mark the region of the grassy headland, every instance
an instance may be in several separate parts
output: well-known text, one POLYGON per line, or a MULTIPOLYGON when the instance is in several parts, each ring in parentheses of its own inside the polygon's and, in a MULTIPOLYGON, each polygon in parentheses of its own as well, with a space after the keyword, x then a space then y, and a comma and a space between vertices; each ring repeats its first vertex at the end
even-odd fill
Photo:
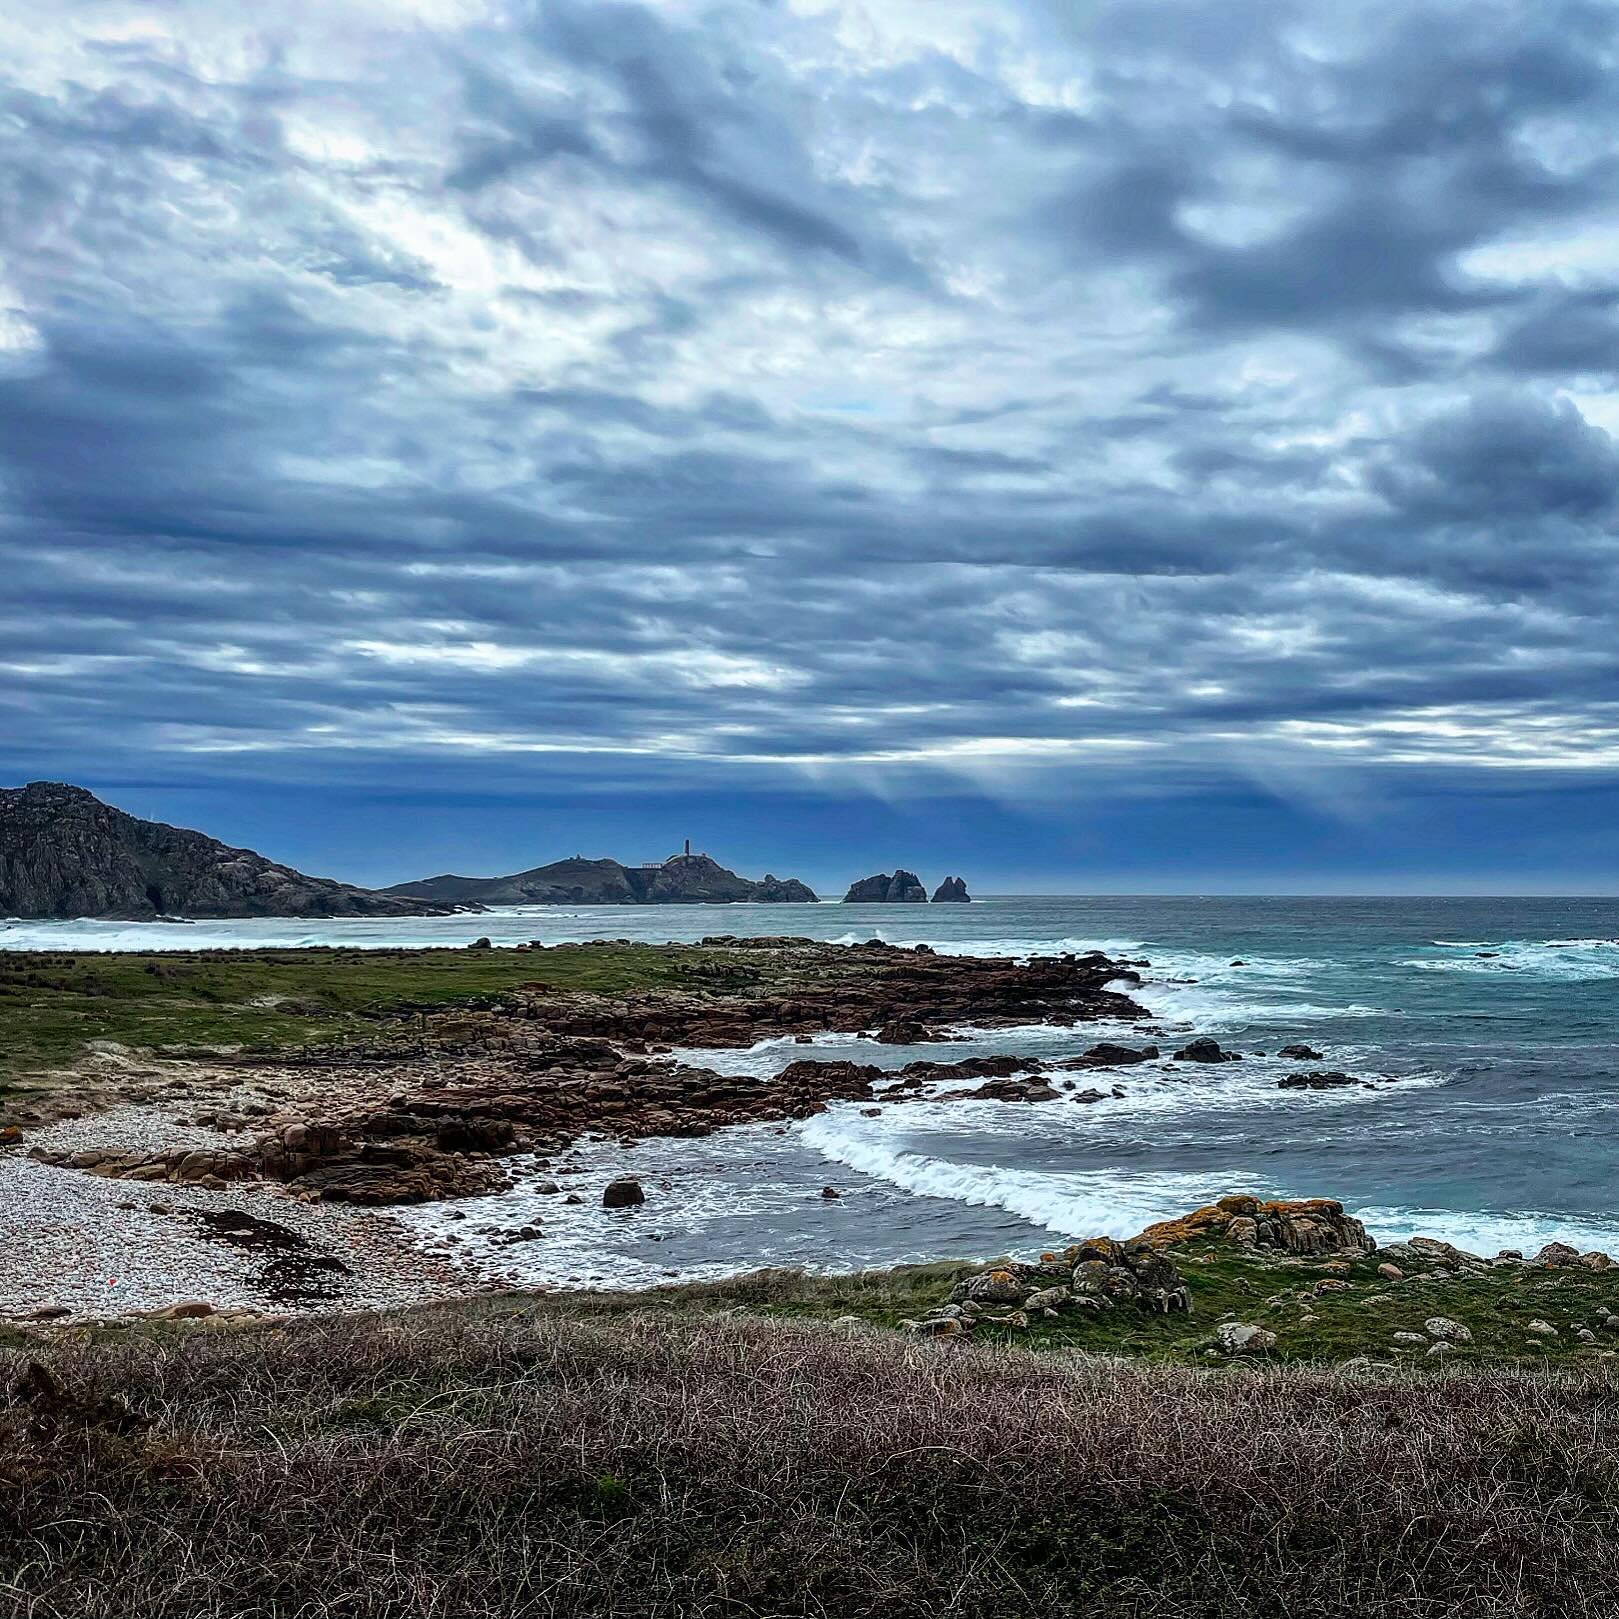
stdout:
POLYGON ((0 1077, 70 1065, 96 1040, 174 1056, 223 1048, 263 1055, 346 1038, 376 1039, 390 1029, 407 1034, 409 1013, 484 1002, 538 981, 554 989, 604 993, 751 982, 760 970, 756 959, 741 963, 724 951, 688 946, 583 943, 536 952, 514 949, 306 949, 139 953, 0 952, 0 1022, 7 1034, 0 1052, 0 1077))

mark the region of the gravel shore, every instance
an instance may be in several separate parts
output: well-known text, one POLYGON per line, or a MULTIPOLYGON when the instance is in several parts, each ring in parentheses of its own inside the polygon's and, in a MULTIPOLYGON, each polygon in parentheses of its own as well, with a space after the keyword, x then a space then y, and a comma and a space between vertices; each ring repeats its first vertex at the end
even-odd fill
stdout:
MULTIPOLYGON (((0 1152, 0 1316, 26 1320, 40 1311, 66 1310, 65 1321, 109 1318, 195 1300, 223 1309, 253 1309, 276 1315, 396 1306, 480 1290, 478 1281, 446 1258, 422 1253, 404 1227, 390 1217, 332 1205, 296 1203, 252 1186, 213 1191, 172 1184, 133 1183, 34 1162, 22 1148, 0 1152)), ((26 1146, 69 1151, 95 1147, 219 1146, 221 1133, 174 1121, 152 1107, 128 1107, 28 1131, 26 1146)))

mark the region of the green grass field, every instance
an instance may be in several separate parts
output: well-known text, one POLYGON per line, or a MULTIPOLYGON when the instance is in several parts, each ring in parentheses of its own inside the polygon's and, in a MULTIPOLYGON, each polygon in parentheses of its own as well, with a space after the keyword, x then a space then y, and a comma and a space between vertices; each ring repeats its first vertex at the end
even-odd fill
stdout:
MULTIPOLYGON (((973 1341, 1046 1350, 1070 1350, 1203 1365, 1216 1323, 1228 1317, 1251 1322, 1277 1333, 1277 1347, 1265 1358, 1272 1363, 1326 1365, 1365 1355, 1435 1370, 1442 1364, 1600 1365, 1603 1350, 1619 1350, 1619 1332, 1600 1325, 1606 1316, 1619 1313, 1619 1268, 1609 1271, 1502 1267, 1482 1276, 1388 1282, 1377 1274, 1378 1255, 1349 1262, 1347 1274, 1334 1274, 1323 1261, 1266 1258, 1225 1243, 1199 1241, 1173 1251, 1194 1301, 1192 1314, 1152 1315, 1126 1307, 1098 1313, 1067 1311, 1054 1320, 1037 1316, 1026 1330, 980 1324, 973 1341), (1424 1322, 1435 1315, 1457 1319, 1472 1329, 1473 1342, 1429 1358, 1422 1347, 1395 1345, 1394 1332, 1423 1333, 1424 1322), (1541 1337, 1526 1330, 1535 1319, 1556 1327, 1557 1337, 1541 1337), (1594 1330, 1598 1342, 1587 1347, 1574 1334, 1581 1325, 1594 1330), (1343 1291, 1313 1292, 1324 1279, 1348 1283, 1343 1291)), ((813 1276, 789 1270, 764 1271, 740 1278, 629 1295, 567 1295, 555 1305, 570 1314, 733 1309, 784 1319, 829 1320, 851 1315, 884 1327, 921 1317, 946 1301, 956 1280, 984 1266, 948 1262, 845 1275, 813 1276)))
POLYGON ((403 1013, 485 1003, 524 985, 539 983, 559 991, 621 992, 630 990, 746 987, 759 975, 759 951, 740 961, 736 953, 685 946, 575 945, 539 951, 454 949, 357 951, 313 949, 142 954, 0 953, 0 1079, 70 1066, 92 1041, 110 1041, 142 1051, 177 1054, 204 1048, 234 1048, 260 1053, 349 1038, 374 1039, 411 1028, 403 1013))

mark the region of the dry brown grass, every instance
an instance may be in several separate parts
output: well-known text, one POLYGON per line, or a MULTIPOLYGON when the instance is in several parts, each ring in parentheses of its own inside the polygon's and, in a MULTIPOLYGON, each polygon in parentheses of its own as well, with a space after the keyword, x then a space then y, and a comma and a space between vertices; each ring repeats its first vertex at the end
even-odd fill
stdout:
MULTIPOLYGON (((0 1612, 14 1619, 488 1619, 524 1616, 916 1615, 1399 1616, 1612 1616, 1619 1604, 1619 1390, 1606 1378, 1472 1372, 1426 1378, 1242 1369, 1213 1372, 982 1349, 912 1346, 891 1335, 723 1316, 571 1318, 510 1303, 246 1334, 198 1333, 53 1349, 48 1362, 83 1411, 43 1425, 20 1403, 0 1417, 0 1612), (118 1401, 151 1425, 115 1421, 118 1401)), ((8 1386, 26 1357, 3 1352, 8 1386)))

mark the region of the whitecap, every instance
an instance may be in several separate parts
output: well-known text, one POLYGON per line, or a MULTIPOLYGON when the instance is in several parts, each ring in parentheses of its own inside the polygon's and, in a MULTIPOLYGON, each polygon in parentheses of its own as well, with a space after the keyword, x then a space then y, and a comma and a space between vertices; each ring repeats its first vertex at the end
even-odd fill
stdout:
POLYGON ((1568 1243, 1580 1249, 1619 1252, 1619 1221, 1539 1211, 1463 1211, 1425 1207, 1372 1205, 1351 1210, 1382 1241, 1400 1240, 1415 1235, 1434 1236, 1471 1252, 1492 1255, 1502 1249, 1515 1249, 1531 1257, 1546 1243, 1556 1241, 1568 1243))
POLYGON ((957 1162, 899 1147, 859 1116, 827 1114, 805 1122, 799 1137, 828 1159, 916 1195, 989 1208, 999 1208, 1060 1236, 1131 1235, 1157 1220, 1172 1217, 1238 1186, 1247 1189, 1264 1188, 1264 1178, 1246 1170, 1219 1176, 1171 1172, 1128 1173, 1102 1170, 1061 1173, 957 1162))

